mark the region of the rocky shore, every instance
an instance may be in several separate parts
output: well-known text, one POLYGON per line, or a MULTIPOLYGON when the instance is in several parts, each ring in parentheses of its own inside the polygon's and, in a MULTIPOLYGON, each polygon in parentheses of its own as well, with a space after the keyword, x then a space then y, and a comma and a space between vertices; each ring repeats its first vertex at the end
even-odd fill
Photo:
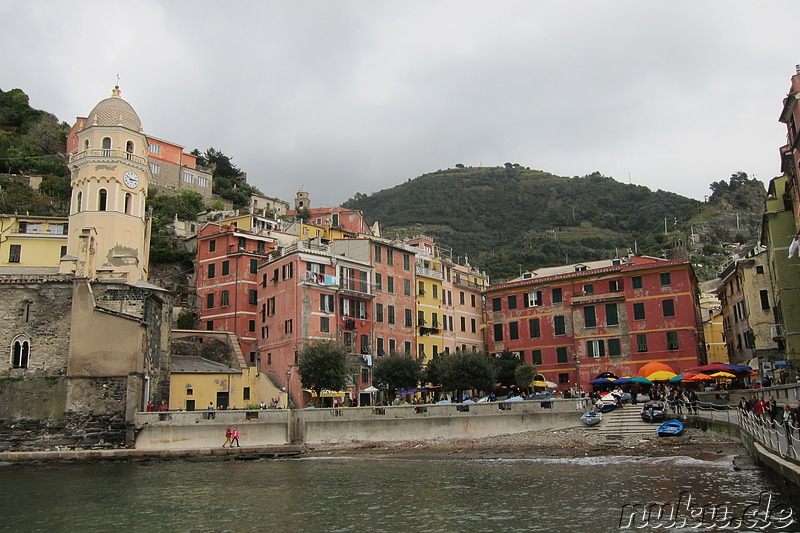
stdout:
POLYGON ((583 428, 567 428, 569 429, 535 431, 464 440, 434 441, 415 441, 400 443, 353 443, 349 445, 320 445, 309 447, 309 453, 313 455, 359 455, 363 454, 395 456, 412 454, 417 455, 452 455, 468 457, 500 456, 510 458, 543 457, 565 457, 619 455, 659 457, 664 456, 685 456, 706 460, 712 460, 739 455, 746 455, 746 451, 738 439, 687 428, 680 437, 659 437, 655 435, 607 435, 583 428))

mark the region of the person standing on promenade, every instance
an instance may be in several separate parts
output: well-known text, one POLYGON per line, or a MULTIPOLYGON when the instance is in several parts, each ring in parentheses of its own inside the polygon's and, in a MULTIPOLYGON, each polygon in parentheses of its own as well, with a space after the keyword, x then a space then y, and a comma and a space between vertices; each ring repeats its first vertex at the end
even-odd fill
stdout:
POLYGON ((786 434, 788 445, 792 447, 792 435, 794 427, 797 426, 798 421, 795 414, 787 403, 784 407, 782 418, 783 423, 786 434))
POLYGON ((158 410, 159 412, 163 412, 168 411, 168 407, 165 401, 162 400, 161 404, 159 405, 158 410))
POLYGON ((239 440, 239 435, 238 428, 234 427, 231 433, 231 439, 230 448, 231 446, 232 448, 235 441, 237 447, 240 447, 239 440))
POLYGON ((768 417, 768 407, 766 401, 761 397, 756 400, 754 411, 756 415, 760 419, 762 423, 766 424, 768 417))
POLYGON ((231 426, 228 426, 225 432, 226 439, 223 445, 222 446, 223 448, 228 444, 232 446, 232 431, 231 426))

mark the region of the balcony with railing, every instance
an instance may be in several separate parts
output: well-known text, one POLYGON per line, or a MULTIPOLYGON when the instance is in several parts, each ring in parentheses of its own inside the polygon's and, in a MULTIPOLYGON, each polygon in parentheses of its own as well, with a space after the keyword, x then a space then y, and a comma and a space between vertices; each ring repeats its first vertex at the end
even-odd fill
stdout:
POLYGON ((416 275, 421 276, 438 279, 443 279, 443 273, 434 269, 425 267, 419 264, 415 264, 415 271, 416 275))
POLYGON ((142 165, 146 165, 146 158, 131 153, 124 150, 108 149, 101 149, 93 148, 70 155, 70 164, 74 163, 83 162, 87 160, 109 161, 122 159, 142 165))
POLYGON ((459 276, 454 277, 454 285, 466 288, 472 290, 481 291, 484 287, 484 286, 475 282, 471 281, 468 279, 459 276))

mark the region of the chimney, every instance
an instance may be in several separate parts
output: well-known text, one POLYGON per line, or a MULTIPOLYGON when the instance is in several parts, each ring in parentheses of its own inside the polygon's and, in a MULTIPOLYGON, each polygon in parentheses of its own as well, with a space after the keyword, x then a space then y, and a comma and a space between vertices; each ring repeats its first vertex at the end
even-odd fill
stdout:
POLYGON ((796 65, 796 74, 800 74, 800 65, 796 65))

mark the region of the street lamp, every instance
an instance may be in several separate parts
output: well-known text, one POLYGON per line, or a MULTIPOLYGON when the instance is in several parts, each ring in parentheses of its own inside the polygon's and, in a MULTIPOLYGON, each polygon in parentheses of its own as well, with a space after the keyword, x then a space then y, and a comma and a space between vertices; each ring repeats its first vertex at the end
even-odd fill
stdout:
POLYGON ((287 404, 287 409, 290 408, 290 381, 292 373, 290 369, 286 371, 286 382, 287 404))

